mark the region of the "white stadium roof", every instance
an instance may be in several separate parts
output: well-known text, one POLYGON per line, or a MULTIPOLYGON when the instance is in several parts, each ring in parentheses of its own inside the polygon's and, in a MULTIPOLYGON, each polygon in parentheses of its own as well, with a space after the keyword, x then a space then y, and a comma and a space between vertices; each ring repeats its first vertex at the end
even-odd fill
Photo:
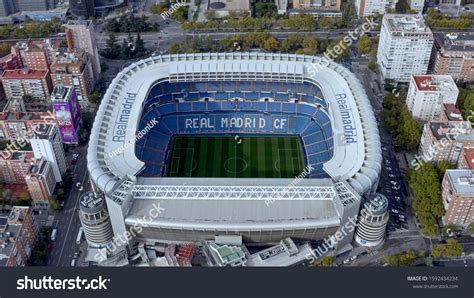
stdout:
MULTIPOLYGON (((110 85, 98 110, 90 138, 88 154, 88 169, 95 185, 105 193, 112 191, 127 177, 135 177, 145 165, 135 156, 134 147, 112 139, 115 126, 126 104, 133 101, 126 127, 126 140, 134 139, 140 119, 144 102, 150 89, 156 81, 164 79, 175 82, 206 80, 211 72, 215 72, 220 80, 263 80, 299 82, 308 81, 316 84, 320 87, 329 106, 329 114, 332 119, 334 138, 334 154, 331 160, 324 164, 324 169, 334 180, 347 181, 360 195, 369 192, 376 185, 381 168, 381 152, 379 135, 376 121, 370 103, 364 90, 358 79, 349 71, 338 64, 313 56, 286 54, 248 53, 202 53, 198 54, 186 54, 154 56, 134 63, 120 72, 110 85), (356 138, 356 142, 345 142, 345 135, 349 126, 356 138), (107 154, 120 147, 125 148, 121 154, 112 158, 107 154)), ((266 179, 257 179, 260 184, 266 179)))

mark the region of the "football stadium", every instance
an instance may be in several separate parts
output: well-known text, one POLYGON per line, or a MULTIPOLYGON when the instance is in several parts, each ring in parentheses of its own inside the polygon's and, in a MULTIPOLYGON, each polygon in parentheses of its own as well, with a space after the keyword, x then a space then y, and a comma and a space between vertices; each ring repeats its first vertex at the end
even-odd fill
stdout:
MULTIPOLYGON (((224 235, 241 237, 243 242, 274 243, 288 237, 303 241, 317 241, 333 234, 359 212, 361 197, 375 191, 381 168, 381 151, 377 125, 369 100, 358 79, 343 66, 314 56, 261 53, 201 53, 155 56, 139 61, 122 70, 111 83, 100 105, 90 138, 88 156, 88 169, 95 192, 104 194, 114 234, 119 235, 138 225, 142 227, 128 244, 166 242, 200 242, 224 235), (160 214, 142 223, 154 203, 164 208, 160 214)), ((349 246, 353 237, 347 237, 337 245, 349 246)))

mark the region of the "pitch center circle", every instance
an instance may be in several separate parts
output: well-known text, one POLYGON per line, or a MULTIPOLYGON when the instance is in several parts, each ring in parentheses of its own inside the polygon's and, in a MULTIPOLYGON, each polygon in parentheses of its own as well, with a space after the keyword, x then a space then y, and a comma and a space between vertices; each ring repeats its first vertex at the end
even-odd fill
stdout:
POLYGON ((228 172, 233 174, 237 174, 241 173, 247 169, 248 165, 246 161, 242 158, 238 157, 234 157, 227 159, 224 163, 224 169, 228 172))

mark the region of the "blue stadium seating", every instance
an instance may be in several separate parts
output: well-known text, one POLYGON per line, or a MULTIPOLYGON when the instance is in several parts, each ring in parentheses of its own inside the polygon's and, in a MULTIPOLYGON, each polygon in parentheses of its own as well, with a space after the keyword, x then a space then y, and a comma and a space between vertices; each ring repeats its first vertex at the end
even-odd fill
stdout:
POLYGON ((137 140, 135 150, 138 158, 145 162, 145 168, 140 175, 145 176, 161 176, 165 175, 166 160, 169 156, 170 142, 173 135, 182 134, 207 134, 217 135, 237 133, 254 134, 276 134, 299 135, 305 150, 305 157, 307 164, 311 164, 315 170, 310 174, 310 178, 318 178, 327 177, 322 165, 333 156, 333 134, 330 119, 326 111, 327 105, 318 86, 308 83, 290 83, 255 81, 224 82, 211 81, 209 82, 196 82, 176 83, 164 82, 158 83, 152 87, 146 99, 138 130, 142 129, 154 118, 158 119, 158 124, 142 138, 137 140), (256 121, 265 121, 265 127, 235 127, 229 126, 229 119, 240 118, 250 118, 256 121), (289 103, 288 98, 298 98, 298 103, 289 103), (230 99, 237 97, 245 100, 237 102, 230 99), (264 98, 270 98, 275 101, 260 101, 264 98), (277 123, 285 123, 285 126, 278 127, 277 123), (198 123, 209 123, 203 126, 198 123), (208 102, 205 98, 211 98, 208 102))

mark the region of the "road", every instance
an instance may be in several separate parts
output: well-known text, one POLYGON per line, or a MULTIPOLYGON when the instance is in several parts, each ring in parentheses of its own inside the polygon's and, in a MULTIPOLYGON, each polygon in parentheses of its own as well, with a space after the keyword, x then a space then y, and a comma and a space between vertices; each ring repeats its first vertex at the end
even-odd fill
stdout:
POLYGON ((87 167, 86 157, 87 147, 85 146, 75 148, 75 151, 69 153, 79 153, 80 155, 77 163, 73 171, 73 185, 65 201, 64 209, 60 211, 55 215, 55 219, 52 226, 57 229, 58 233, 48 257, 48 266, 56 266, 63 267, 70 266, 75 252, 77 252, 79 247, 76 243, 76 238, 80 225, 80 221, 78 215, 79 199, 81 194, 90 189, 87 167), (83 190, 79 191, 75 184, 80 181, 82 185, 85 185, 83 190))

